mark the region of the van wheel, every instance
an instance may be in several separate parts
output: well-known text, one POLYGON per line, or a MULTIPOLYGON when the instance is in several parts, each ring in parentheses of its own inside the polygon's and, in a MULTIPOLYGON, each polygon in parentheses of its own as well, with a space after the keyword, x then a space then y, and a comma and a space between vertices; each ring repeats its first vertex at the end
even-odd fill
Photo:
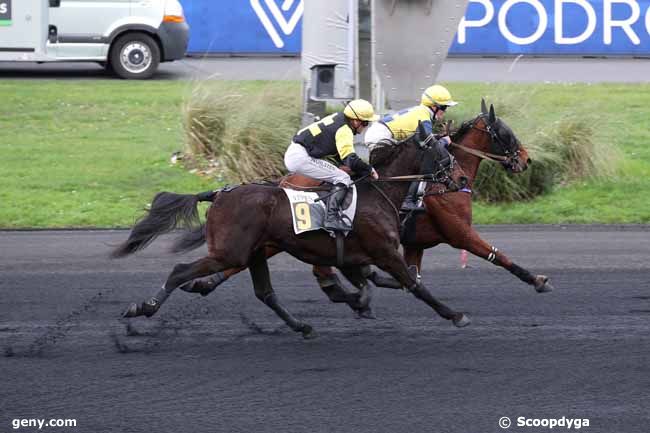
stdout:
POLYGON ((117 76, 126 79, 147 79, 151 77, 157 69, 160 62, 160 49, 155 40, 146 34, 138 33, 129 33, 118 38, 113 44, 110 51, 109 60, 110 66, 117 76))

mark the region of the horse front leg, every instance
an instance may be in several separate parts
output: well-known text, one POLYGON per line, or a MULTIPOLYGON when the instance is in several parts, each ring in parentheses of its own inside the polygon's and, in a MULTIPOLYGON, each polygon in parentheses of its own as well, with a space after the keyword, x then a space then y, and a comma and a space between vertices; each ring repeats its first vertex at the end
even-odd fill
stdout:
POLYGON ((377 319, 370 305, 372 296, 372 292, 367 277, 372 272, 370 266, 357 266, 355 267, 348 267, 340 268, 340 270, 345 277, 349 281, 358 289, 358 293, 352 294, 352 302, 347 304, 357 313, 357 318, 372 319, 377 319))
POLYGON ((327 295, 331 302, 336 303, 349 303, 353 301, 352 296, 356 294, 351 293, 345 288, 332 267, 314 265, 312 271, 322 291, 327 295))
POLYGON ((482 239, 472 227, 468 226, 464 229, 468 231, 463 236, 449 237, 450 243, 453 247, 466 250, 471 253, 507 270, 524 282, 533 286, 538 293, 550 292, 555 288, 549 283, 547 275, 535 275, 511 261, 505 254, 482 239))
POLYGON ((375 264, 383 270, 388 273, 417 298, 423 301, 438 313, 442 317, 453 322, 456 327, 463 327, 469 325, 471 322, 468 316, 461 312, 456 312, 435 298, 423 284, 417 280, 417 276, 410 272, 403 257, 396 251, 386 251, 385 253, 375 257, 375 264))
POLYGON ((358 289, 357 293, 349 292, 341 282, 332 267, 313 265, 313 273, 317 280, 320 287, 323 291, 333 303, 345 303, 356 313, 358 318, 374 319, 376 318, 370 307, 371 293, 366 277, 370 270, 370 266, 339 269, 349 282, 350 282, 358 289))
POLYGON ((272 287, 270 277, 266 255, 264 251, 261 250, 253 254, 249 265, 249 269, 253 283, 256 297, 275 312, 293 331, 301 333, 304 338, 307 339, 317 337, 312 327, 294 317, 280 302, 272 287))
MULTIPOLYGON (((416 280, 420 283, 421 279, 420 272, 424 249, 420 248, 404 246, 404 258, 407 264, 410 273, 415 276, 416 280)), ((376 271, 372 271, 368 274, 367 278, 371 281, 378 287, 398 289, 402 289, 403 288, 400 282, 393 278, 381 275, 376 271)))
POLYGON ((422 262, 424 250, 421 248, 416 247, 404 246, 404 257, 410 271, 415 273, 419 282, 421 280, 422 262))

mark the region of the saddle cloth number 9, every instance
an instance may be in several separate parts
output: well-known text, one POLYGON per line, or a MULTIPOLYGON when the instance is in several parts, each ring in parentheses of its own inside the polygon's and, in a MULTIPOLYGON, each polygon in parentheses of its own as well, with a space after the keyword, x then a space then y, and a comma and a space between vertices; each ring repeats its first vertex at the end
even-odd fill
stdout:
POLYGON ((313 225, 311 217, 310 207, 308 203, 304 202, 294 203, 294 209, 295 223, 297 228, 301 231, 306 231, 311 229, 313 225))
MULTIPOLYGON (((292 223, 295 234, 299 234, 309 231, 323 229, 326 217, 326 207, 323 199, 319 199, 317 192, 293 190, 286 188, 282 188, 287 196, 292 215, 292 223)), ((343 211, 344 214, 351 223, 354 219, 356 207, 356 188, 353 187, 352 191, 347 194, 351 194, 350 203, 343 211)), ((353 228, 350 224, 350 230, 353 228)))

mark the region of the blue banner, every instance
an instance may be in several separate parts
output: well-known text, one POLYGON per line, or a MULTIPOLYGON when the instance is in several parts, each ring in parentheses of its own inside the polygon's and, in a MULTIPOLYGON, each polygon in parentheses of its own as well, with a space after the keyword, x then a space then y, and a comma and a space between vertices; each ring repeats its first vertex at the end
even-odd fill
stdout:
MULTIPOLYGON (((449 54, 474 55, 605 55, 650 56, 650 0, 470 0, 465 16, 461 22, 449 54)), ((188 53, 265 54, 299 55, 301 51, 301 27, 305 0, 181 0, 191 28, 188 53)))
POLYGON ((449 54, 474 54, 515 55, 519 54, 540 55, 631 55, 650 56, 650 0, 470 0, 464 19, 460 24, 449 54))
POLYGON ((304 6, 303 0, 180 0, 190 27, 190 37, 188 53, 213 53, 244 54, 248 53, 261 54, 299 54, 301 50, 301 25, 304 6))

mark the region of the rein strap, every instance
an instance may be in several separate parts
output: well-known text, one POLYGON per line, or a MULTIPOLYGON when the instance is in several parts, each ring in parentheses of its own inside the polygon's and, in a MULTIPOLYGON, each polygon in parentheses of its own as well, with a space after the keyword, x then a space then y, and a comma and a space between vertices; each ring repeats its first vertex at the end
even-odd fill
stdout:
POLYGON ((490 160, 496 162, 504 162, 508 160, 508 157, 485 152, 473 149, 467 147, 451 141, 450 145, 458 148, 468 153, 478 157, 482 159, 490 160))
POLYGON ((371 182, 385 182, 406 181, 410 182, 415 181, 424 181, 428 180, 430 181, 434 180, 432 174, 426 174, 424 175, 409 175, 401 176, 385 177, 371 180, 371 182))

